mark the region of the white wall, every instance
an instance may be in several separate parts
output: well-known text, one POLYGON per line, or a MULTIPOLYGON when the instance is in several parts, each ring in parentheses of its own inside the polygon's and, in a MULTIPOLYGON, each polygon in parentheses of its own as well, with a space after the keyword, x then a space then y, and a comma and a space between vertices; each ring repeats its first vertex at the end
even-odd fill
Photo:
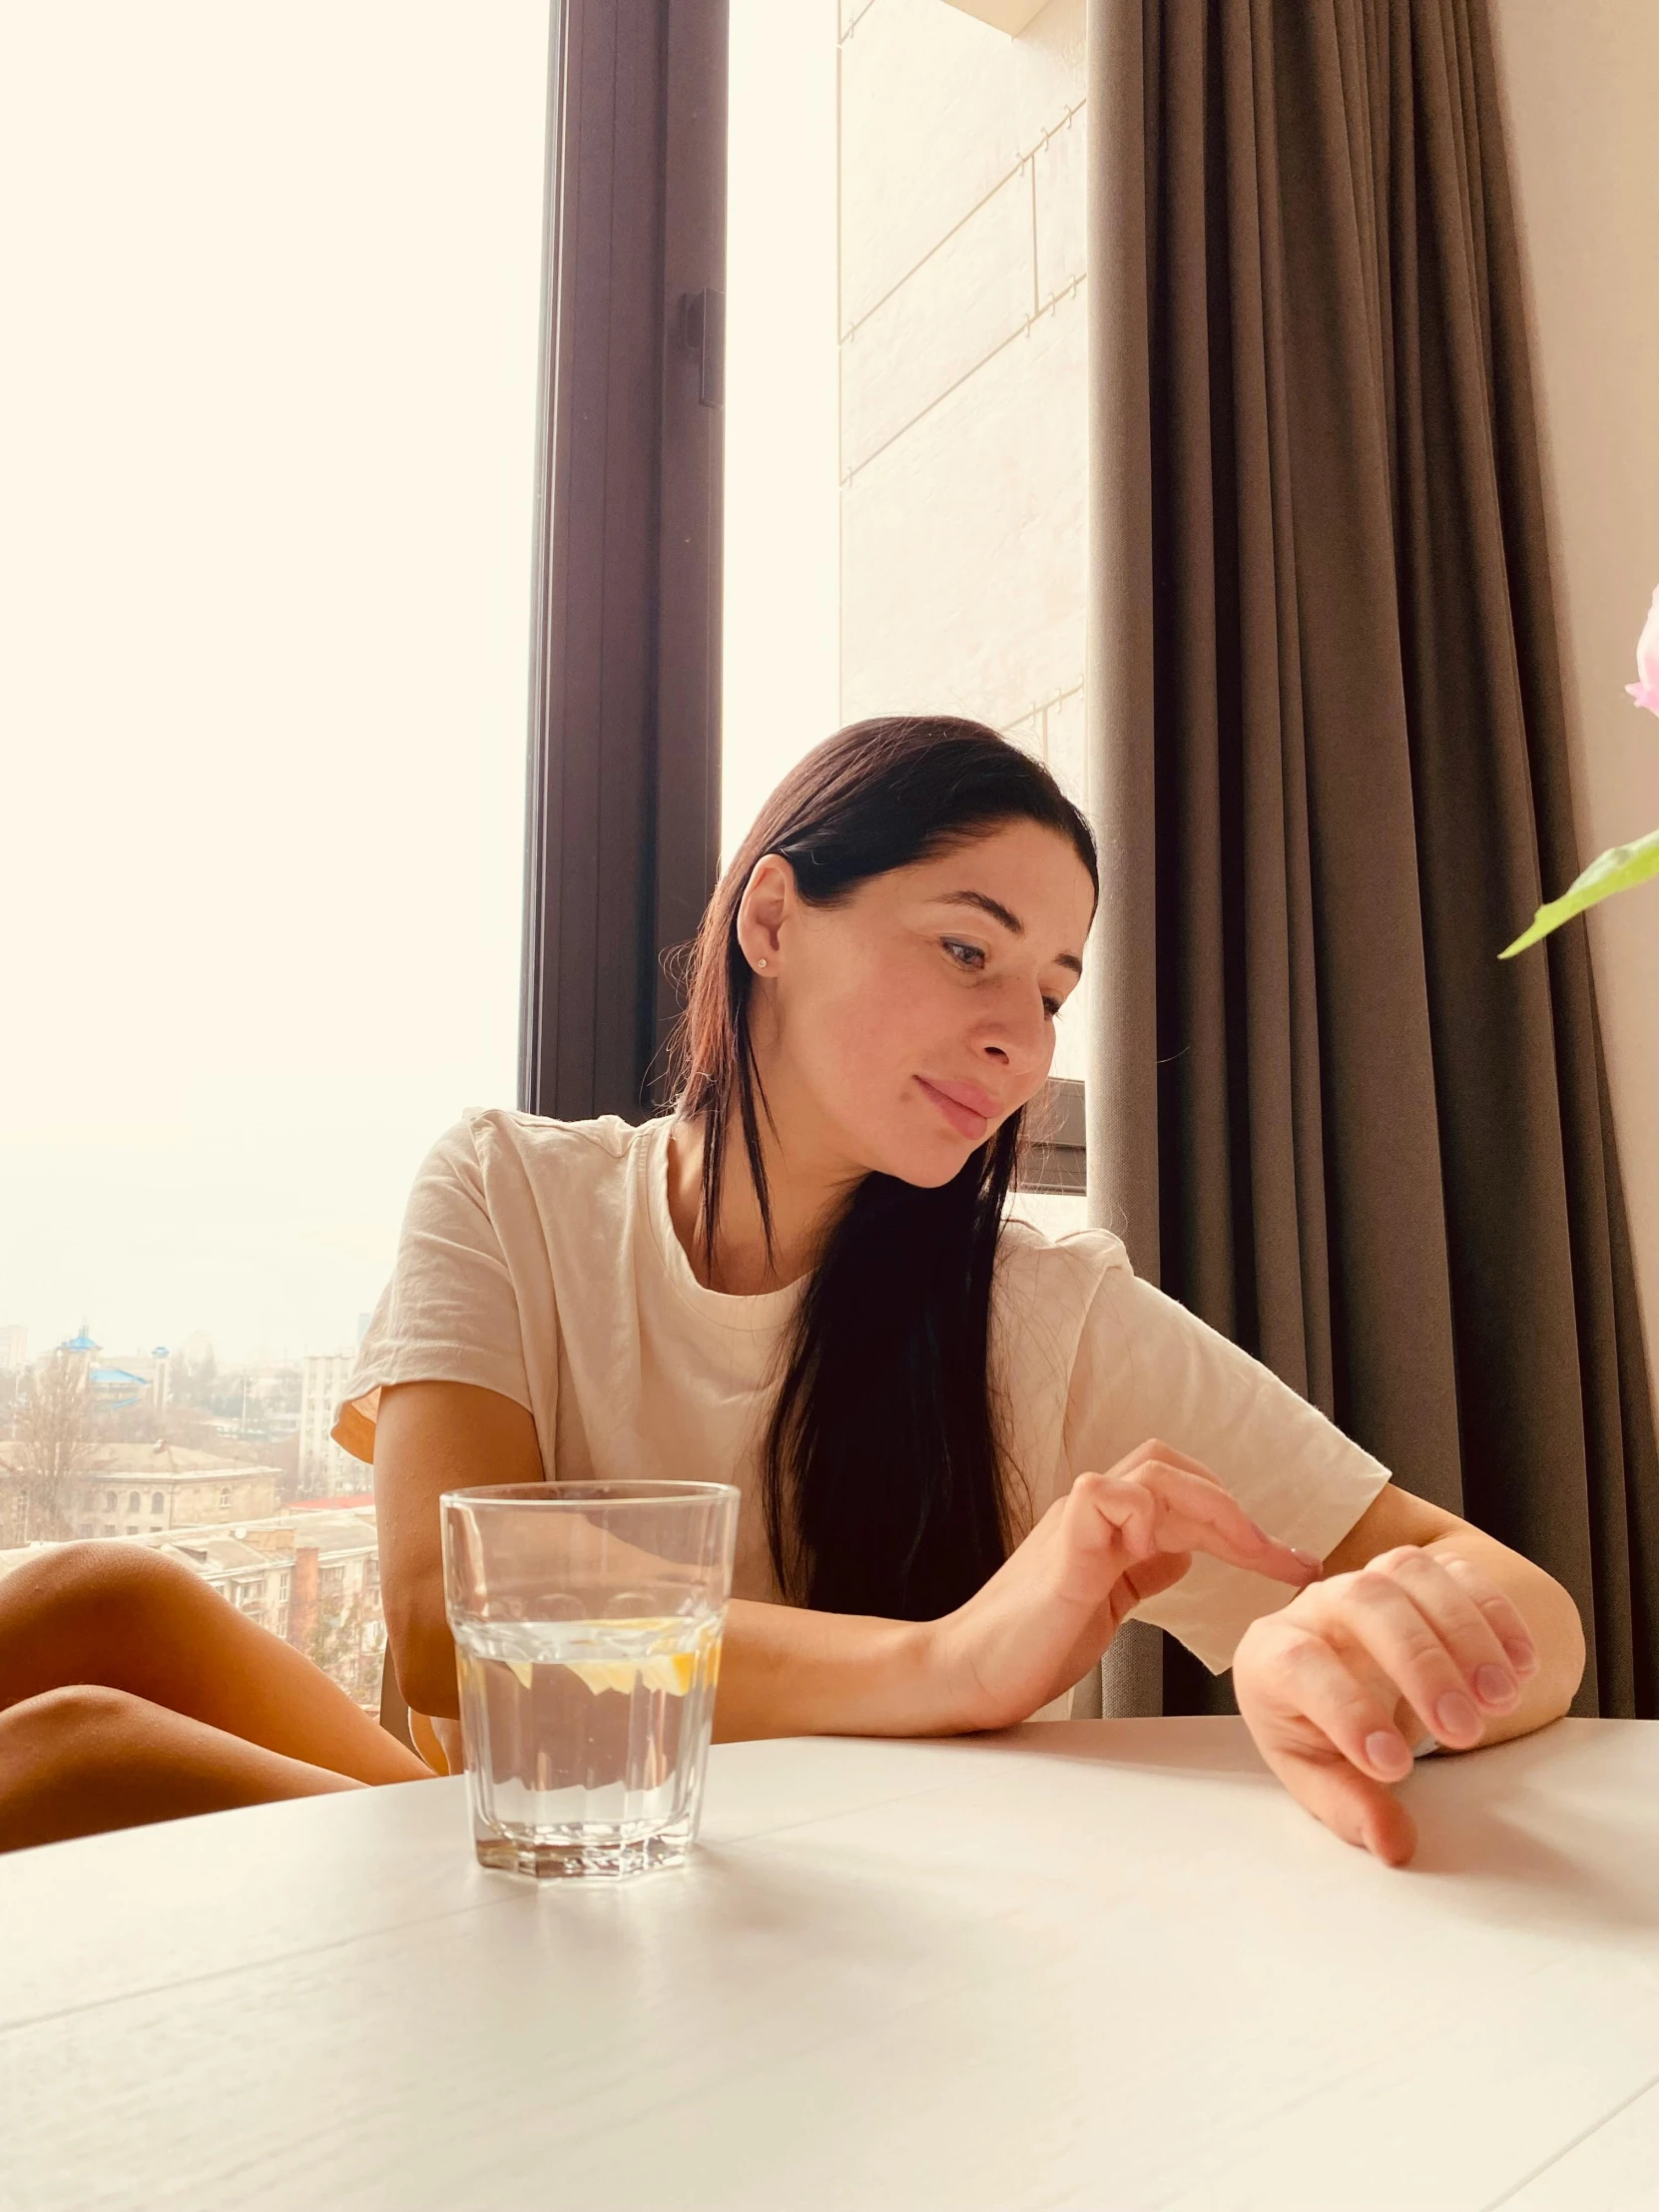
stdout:
MULTIPOLYGON (((1509 148, 1532 295, 1535 368, 1552 505, 1554 572, 1561 626, 1581 857, 1659 827, 1659 722, 1632 707, 1622 688, 1634 678, 1634 645, 1659 574, 1659 139, 1652 106, 1659 83, 1659 3, 1645 0, 1492 0, 1508 117, 1509 148)), ((1588 922, 1650 1356, 1659 1375, 1659 885, 1650 884, 1603 904, 1588 922)))
MULTIPOLYGON (((1041 747, 1051 712, 1080 698, 1083 650, 1085 421, 1083 277, 1083 0, 1053 0, 1017 41, 934 0, 843 0, 840 81, 841 688, 844 715, 928 707, 974 714, 1041 747)), ((1054 764, 1075 785, 1082 770, 1080 726, 1075 757, 1054 764)))
MULTIPOLYGON (((1050 0, 1016 39, 938 0, 841 0, 839 65, 840 696, 842 719, 899 711, 957 712, 985 721, 1042 756, 1075 797, 1083 799, 1082 687, 1085 625, 1084 0, 1050 0)), ((1082 1010, 1060 1024, 1055 1072, 1083 1074, 1082 1010)))
POLYGON ((836 260, 836 95, 839 0, 731 0, 730 26, 725 502, 722 853, 729 860, 771 791, 805 753, 839 725, 836 260))

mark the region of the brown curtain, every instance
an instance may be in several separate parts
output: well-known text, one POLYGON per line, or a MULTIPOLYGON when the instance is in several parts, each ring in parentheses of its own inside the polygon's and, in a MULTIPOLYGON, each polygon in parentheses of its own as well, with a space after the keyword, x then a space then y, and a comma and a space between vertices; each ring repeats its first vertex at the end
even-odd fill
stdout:
MULTIPOLYGON (((1579 1711, 1659 1712, 1659 1467, 1583 923, 1508 964, 1496 952, 1578 869, 1516 239, 1485 0, 1091 0, 1091 770, 1107 859, 1090 1109, 1095 1217, 1123 1231, 1137 1267, 1304 1391, 1416 1492, 1461 1513, 1550 1569, 1581 1606, 1593 1651, 1579 1711)), ((1144 1631, 1106 1683, 1117 1709, 1227 1710, 1227 1687, 1144 1631)))

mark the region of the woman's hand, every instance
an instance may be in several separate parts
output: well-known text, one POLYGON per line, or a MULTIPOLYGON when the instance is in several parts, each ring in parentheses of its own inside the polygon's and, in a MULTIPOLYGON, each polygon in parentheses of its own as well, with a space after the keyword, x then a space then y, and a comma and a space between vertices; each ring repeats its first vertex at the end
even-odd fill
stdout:
POLYGON ((1011 1726, 1074 1685, 1104 1651, 1129 1610, 1182 1578, 1196 1550, 1301 1588, 1322 1573, 1320 1562, 1267 1536, 1200 1462, 1151 1439, 1105 1473, 1083 1472, 975 1597, 931 1627, 932 1652, 949 1730, 967 1732, 1011 1726))
POLYGON ((1428 1735, 1450 1750, 1472 1749, 1517 1709, 1524 1684, 1539 1673, 1539 1653, 1520 1613, 1486 1573, 1464 1558, 1407 1544, 1383 1552, 1357 1571, 1338 1574, 1301 1592, 1283 1610, 1254 1621, 1237 1648, 1233 1671, 1238 1704, 1263 1757, 1296 1799, 1336 1834, 1394 1866, 1409 1861, 1415 1846, 1415 1825, 1389 1789, 1411 1772, 1413 1747, 1428 1735))

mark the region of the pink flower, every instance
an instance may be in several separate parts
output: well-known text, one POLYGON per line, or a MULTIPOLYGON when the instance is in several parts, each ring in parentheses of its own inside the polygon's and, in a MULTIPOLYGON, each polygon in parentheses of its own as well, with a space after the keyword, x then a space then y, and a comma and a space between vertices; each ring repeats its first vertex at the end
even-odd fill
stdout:
POLYGON ((1659 588, 1656 588, 1646 621, 1637 646, 1639 683, 1625 687, 1636 705, 1659 716, 1659 588))

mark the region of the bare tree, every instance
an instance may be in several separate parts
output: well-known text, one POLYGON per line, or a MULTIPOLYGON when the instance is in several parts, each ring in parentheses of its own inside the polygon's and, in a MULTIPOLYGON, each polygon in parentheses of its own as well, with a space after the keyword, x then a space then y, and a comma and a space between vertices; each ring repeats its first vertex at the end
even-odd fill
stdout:
POLYGON ((304 1645, 306 1657, 361 1706, 369 1695, 368 1675, 373 1656, 364 1651, 364 1609, 360 1598, 351 1598, 339 1612, 319 1612, 304 1645))
POLYGON ((93 1406, 83 1359, 60 1350, 32 1369, 17 1401, 12 1438, 0 1447, 0 1471, 9 1476, 15 1542, 59 1540, 72 1535, 77 1486, 92 1467, 96 1440, 93 1406))

